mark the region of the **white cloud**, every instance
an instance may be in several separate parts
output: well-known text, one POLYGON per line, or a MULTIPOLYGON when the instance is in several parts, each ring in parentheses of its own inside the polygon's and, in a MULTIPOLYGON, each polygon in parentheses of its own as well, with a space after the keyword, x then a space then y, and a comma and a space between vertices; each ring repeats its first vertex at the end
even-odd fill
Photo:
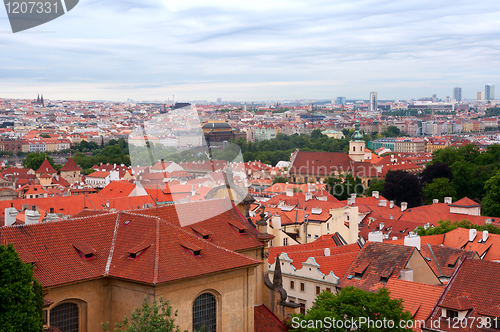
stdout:
MULTIPOLYGON (((462 86, 466 97, 471 97, 499 75, 500 22, 498 18, 500 3, 493 1, 448 1, 363 0, 309 1, 261 0, 249 1, 111 0, 104 1, 82 0, 73 10, 59 19, 28 31, 15 34, 0 33, 0 83, 8 89, 2 89, 2 96, 14 96, 8 92, 28 96, 51 89, 52 98, 97 99, 143 99, 164 99, 173 94, 182 94, 187 99, 237 99, 246 100, 312 98, 329 98, 341 95, 359 98, 366 97, 370 91, 378 91, 380 98, 416 98, 436 93, 443 99, 457 83, 462 86)), ((0 15, 0 31, 8 30, 9 26, 3 11, 0 15)))

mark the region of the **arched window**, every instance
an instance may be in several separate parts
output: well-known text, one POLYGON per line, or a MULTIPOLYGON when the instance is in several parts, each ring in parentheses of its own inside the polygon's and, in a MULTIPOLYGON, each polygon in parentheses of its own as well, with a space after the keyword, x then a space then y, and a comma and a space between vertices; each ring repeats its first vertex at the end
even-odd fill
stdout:
POLYGON ((193 331, 216 332, 216 299, 214 295, 209 293, 204 293, 197 297, 193 304, 193 331))
POLYGON ((78 305, 74 303, 63 303, 51 309, 50 314, 50 325, 58 328, 62 332, 79 332, 79 312, 78 305))

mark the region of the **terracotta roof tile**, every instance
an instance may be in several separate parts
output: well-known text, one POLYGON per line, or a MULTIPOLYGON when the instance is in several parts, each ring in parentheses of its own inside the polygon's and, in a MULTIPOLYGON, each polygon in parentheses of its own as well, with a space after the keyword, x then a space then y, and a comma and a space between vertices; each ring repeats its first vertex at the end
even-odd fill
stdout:
POLYGON ((81 171, 81 168, 77 165, 76 164, 72 158, 70 157, 65 164, 61 169, 61 171, 81 171))
POLYGON ((372 291, 385 286, 381 281, 381 274, 389 268, 394 268, 393 272, 390 278, 398 278, 400 274, 400 270, 405 268, 406 264, 416 248, 406 246, 396 245, 386 243, 372 242, 367 242, 363 247, 338 285, 341 288, 351 286, 363 289, 367 291, 372 291))
MULTIPOLYGON (((259 264, 261 262, 215 245, 158 218, 124 212, 119 212, 83 218, 29 225, 4 227, 0 229, 2 243, 13 243, 18 252, 27 252, 35 258, 35 277, 46 287, 83 280, 108 276, 153 284, 167 282, 200 275, 259 264), (85 244, 93 250, 94 254, 91 258, 82 257, 73 243, 85 244), (186 242, 197 246, 202 253, 195 258, 179 244, 186 242), (137 249, 136 256, 129 252, 137 249)), ((198 209, 193 205, 192 211, 198 209)))
POLYGON ((264 305, 259 305, 254 307, 254 332, 267 332, 271 331, 276 332, 287 332, 288 328, 264 305))
MULTIPOLYGON (((443 294, 445 294, 434 309, 430 319, 435 320, 440 319, 441 313, 441 308, 446 308, 458 311, 468 311, 467 317, 477 318, 487 316, 493 318, 500 318, 500 307, 499 303, 500 295, 500 288, 493 286, 497 284, 500 273, 500 263, 478 260, 465 259, 454 274, 448 284, 443 294)), ((469 318, 468 328, 462 330, 473 331, 484 331, 485 329, 478 326, 479 320, 473 320, 469 318)), ((453 327, 443 322, 440 329, 446 331, 456 331, 453 327)))
POLYGON ((41 173, 57 173, 50 163, 46 158, 41 165, 37 171, 36 169, 36 173, 40 174, 41 173))

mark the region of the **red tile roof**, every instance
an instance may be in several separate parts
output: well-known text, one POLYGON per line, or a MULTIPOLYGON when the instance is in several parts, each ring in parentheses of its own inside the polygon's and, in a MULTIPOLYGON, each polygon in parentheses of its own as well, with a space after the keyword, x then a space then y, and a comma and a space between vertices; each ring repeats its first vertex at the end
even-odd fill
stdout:
POLYGON ((36 172, 37 174, 50 173, 57 173, 50 163, 46 158, 36 172))
POLYGON ((367 242, 360 251, 343 278, 339 282, 338 287, 343 288, 350 286, 356 287, 368 291, 374 291, 384 286, 381 282, 381 277, 388 275, 388 279, 399 277, 401 269, 404 269, 409 259, 417 249, 412 247, 375 242, 367 242), (359 279, 354 278, 356 274, 361 274, 359 279), (351 275, 354 277, 349 277, 351 275))
MULTIPOLYGON (((430 320, 438 320, 441 315, 441 308, 447 308, 459 311, 469 310, 467 317, 476 318, 476 320, 469 318, 467 328, 462 330, 473 331, 484 331, 485 329, 478 326, 480 322, 477 318, 487 316, 492 318, 500 318, 500 307, 499 303, 500 295, 500 288, 496 287, 500 273, 500 263, 478 260, 465 259, 450 280, 443 294, 445 294, 435 307, 430 320)), ((454 331, 452 324, 446 324, 442 320, 440 330, 449 331, 454 331)))
POLYGON ((269 264, 273 264, 275 261, 277 256, 285 252, 291 260, 292 259, 292 265, 298 269, 302 268, 302 264, 310 257, 313 257, 320 266, 319 268, 322 273, 326 275, 331 272, 339 278, 343 277, 360 250, 359 244, 353 244, 337 247, 334 246, 314 249, 310 250, 306 245, 299 245, 280 247, 270 247, 269 264), (325 248, 330 248, 330 256, 325 256, 325 248))
POLYGON ((341 152, 315 152, 297 151, 297 153, 294 161, 290 168, 289 174, 313 174, 317 176, 323 175, 330 175, 332 172, 344 170, 348 170, 352 161, 348 154, 341 152))
POLYGON ((70 157, 65 164, 61 169, 61 171, 81 171, 81 168, 77 165, 76 164, 72 158, 70 157))
MULTIPOLYGON (((102 215, 29 225, 4 227, 0 229, 0 244, 13 243, 22 260, 29 256, 35 259, 35 277, 46 287, 107 276, 152 284, 156 284, 228 270, 257 265, 259 261, 231 251, 213 244, 157 218, 125 212, 118 212, 102 215), (83 244, 94 251, 94 257, 85 258, 80 255, 73 243, 83 244), (200 255, 195 257, 181 245, 186 242, 197 246, 201 251, 200 255), (137 243, 144 244, 134 257, 130 255, 130 251, 137 243)), ((191 211, 197 211, 198 207, 192 206, 191 211)))
POLYGON ((264 305, 259 305, 254 307, 254 332, 287 332, 288 328, 264 305))
POLYGON ((394 299, 403 299, 403 305, 406 310, 410 311, 414 320, 426 320, 430 315, 445 287, 442 285, 430 285, 391 278, 385 286, 390 292, 390 297, 394 299))
POLYGON ((181 227, 186 231, 196 236, 200 236, 200 233, 196 231, 196 227, 200 227, 213 233, 209 237, 209 241, 212 243, 234 251, 243 251, 249 249, 263 246, 263 243, 258 240, 258 234, 254 228, 247 222, 236 208, 231 203, 228 199, 216 199, 214 200, 174 204, 170 204, 148 209, 141 210, 136 212, 145 215, 154 216, 173 224, 181 227), (236 225, 245 232, 240 234, 233 225, 236 225))
POLYGON ((85 176, 88 178, 107 178, 105 177, 109 176, 110 172, 107 172, 97 171, 85 176))

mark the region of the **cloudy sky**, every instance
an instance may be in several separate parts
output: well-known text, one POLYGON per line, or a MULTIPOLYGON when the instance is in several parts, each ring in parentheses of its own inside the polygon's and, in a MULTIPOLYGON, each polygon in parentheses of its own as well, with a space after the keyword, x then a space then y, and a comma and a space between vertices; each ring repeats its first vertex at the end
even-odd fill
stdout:
POLYGON ((405 99, 425 97, 434 94, 443 99, 451 94, 454 86, 462 86, 464 98, 472 98, 489 83, 500 85, 500 0, 419 0, 415 1, 401 0, 288 0, 81 0, 74 9, 58 19, 32 29, 12 34, 5 9, 0 9, 0 97, 31 98, 42 92, 49 99, 166 100, 175 94, 177 100, 237 100, 242 101, 334 98, 338 96, 368 99, 370 91, 377 91, 380 99, 405 99))

